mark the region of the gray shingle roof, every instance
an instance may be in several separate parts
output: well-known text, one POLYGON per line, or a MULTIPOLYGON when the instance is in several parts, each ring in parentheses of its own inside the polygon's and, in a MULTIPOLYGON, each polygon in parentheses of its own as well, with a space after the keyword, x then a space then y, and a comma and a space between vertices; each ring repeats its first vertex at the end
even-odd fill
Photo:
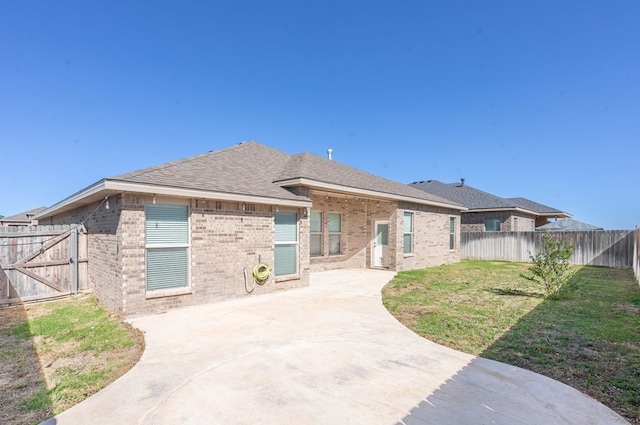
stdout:
POLYGON ((443 183, 436 180, 429 180, 410 184, 409 186, 413 187, 460 204, 470 209, 512 208, 514 206, 502 198, 477 189, 467 185, 462 185, 459 183, 443 183))
POLYGON ((329 159, 310 153, 306 152, 293 156, 279 174, 275 181, 283 181, 300 178, 305 178, 319 182, 333 184, 356 189, 360 189, 414 198, 427 201, 447 204, 462 205, 457 202, 416 189, 401 183, 383 178, 329 159))
POLYGON ((245 142, 231 147, 151 167, 112 177, 108 179, 130 182, 209 191, 294 200, 307 199, 292 193, 288 190, 272 183, 280 173, 284 164, 288 163, 291 156, 285 153, 255 142, 245 142))
POLYGON ((564 213, 563 211, 541 204, 522 197, 518 197, 514 198, 504 198, 513 203, 515 206, 532 211, 542 214, 551 214, 564 213))
POLYGON ((235 199, 247 197, 281 201, 283 205, 310 205, 310 198, 295 194, 286 187, 300 185, 299 179, 307 179, 311 187, 322 187, 321 183, 327 183, 342 192, 435 205, 456 209, 465 209, 462 205, 391 180, 385 179, 310 153, 291 155, 255 142, 244 142, 230 147, 103 179, 64 199, 40 214, 39 218, 49 217, 82 205, 106 199, 119 191, 127 190, 176 196, 192 192, 202 196, 223 194, 235 199))
POLYGON ((526 210, 541 215, 561 215, 571 216, 563 211, 520 197, 512 198, 502 198, 461 183, 443 183, 436 180, 429 180, 412 183, 408 185, 423 190, 427 192, 458 203, 468 208, 470 211, 482 209, 512 209, 517 208, 526 210))
POLYGON ((368 190, 391 195, 410 197, 421 200, 446 204, 456 206, 456 203, 408 186, 399 182, 392 181, 310 153, 291 155, 255 142, 245 142, 228 148, 167 163, 112 177, 107 180, 121 181, 193 189, 294 200, 307 199, 292 193, 277 183, 289 180, 303 178, 325 183, 338 185, 348 188, 368 190))
POLYGON ((27 223, 31 223, 31 221, 36 214, 42 212, 48 208, 43 206, 31 210, 20 213, 0 219, 0 221, 5 222, 20 223, 22 222, 27 223))

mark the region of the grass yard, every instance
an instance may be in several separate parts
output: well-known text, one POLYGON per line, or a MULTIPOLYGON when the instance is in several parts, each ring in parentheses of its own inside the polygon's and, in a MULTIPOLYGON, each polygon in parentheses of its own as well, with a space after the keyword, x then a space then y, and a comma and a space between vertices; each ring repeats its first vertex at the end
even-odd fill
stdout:
POLYGON ((568 289, 562 292, 558 300, 545 300, 542 289, 520 275, 527 272, 529 264, 482 261, 463 261, 456 264, 399 273, 383 290, 383 304, 397 319, 421 336, 457 350, 521 367, 542 374, 570 385, 600 401, 622 415, 633 424, 640 425, 640 288, 631 271, 598 267, 582 267, 576 270, 568 289))
POLYGON ((82 297, 69 300, 0 309, 0 407, 0 423, 23 424, 36 424, 78 403, 103 388, 129 370, 139 360, 144 348, 144 339, 140 332, 111 315, 92 297, 82 297))

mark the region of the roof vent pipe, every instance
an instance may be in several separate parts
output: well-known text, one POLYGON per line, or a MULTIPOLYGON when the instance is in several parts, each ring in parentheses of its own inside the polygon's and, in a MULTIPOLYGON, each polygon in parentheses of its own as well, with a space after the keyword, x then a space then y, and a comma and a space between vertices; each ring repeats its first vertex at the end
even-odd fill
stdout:
POLYGON ((461 178, 460 181, 460 187, 464 187, 465 178, 461 178))
POLYGON ((329 161, 330 160, 332 160, 332 157, 333 149, 329 148, 327 151, 329 161))

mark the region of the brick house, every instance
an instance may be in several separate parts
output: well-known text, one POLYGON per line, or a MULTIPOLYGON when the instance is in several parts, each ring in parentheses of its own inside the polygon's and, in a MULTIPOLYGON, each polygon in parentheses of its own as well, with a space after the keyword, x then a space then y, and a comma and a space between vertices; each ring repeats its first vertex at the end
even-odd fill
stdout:
POLYGON ((570 218, 570 214, 548 206, 523 198, 502 198, 467 185, 462 181, 455 183, 443 183, 436 180, 431 180, 411 183, 410 186, 459 204, 468 208, 461 213, 461 231, 466 232, 499 231, 507 232, 516 231, 533 231, 538 227, 548 223, 551 218, 570 218))
POLYGON ((63 200, 37 216, 41 224, 82 223, 88 237, 89 283, 96 296, 111 310, 126 317, 164 311, 168 309, 246 295, 250 286, 255 294, 306 286, 312 271, 343 268, 381 268, 400 271, 459 261, 458 244, 462 206, 403 184, 379 177, 331 160, 307 153, 291 155, 254 142, 245 142, 228 148, 104 179, 63 200), (261 262, 271 269, 265 284, 255 286, 251 270, 261 262))

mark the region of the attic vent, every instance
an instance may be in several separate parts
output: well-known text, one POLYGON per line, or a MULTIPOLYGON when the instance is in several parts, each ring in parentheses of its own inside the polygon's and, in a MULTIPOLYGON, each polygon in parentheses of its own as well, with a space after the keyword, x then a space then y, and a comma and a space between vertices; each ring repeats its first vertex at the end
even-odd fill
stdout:
POLYGON ((332 160, 332 157, 333 149, 329 148, 327 151, 329 161, 330 160, 332 160))

